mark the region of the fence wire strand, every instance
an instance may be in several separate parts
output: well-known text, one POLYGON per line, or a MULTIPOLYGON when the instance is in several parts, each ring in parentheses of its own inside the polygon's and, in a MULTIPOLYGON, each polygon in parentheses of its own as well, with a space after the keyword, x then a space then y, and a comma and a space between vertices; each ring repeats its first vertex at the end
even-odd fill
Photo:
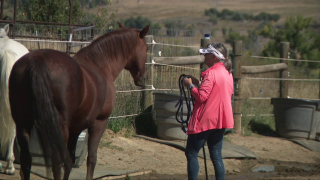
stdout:
MULTIPOLYGON (((146 65, 153 65, 154 79, 153 78, 154 83, 150 86, 153 88, 138 89, 134 89, 132 85, 130 85, 130 90, 126 90, 127 86, 123 86, 123 88, 118 88, 117 87, 116 94, 137 93, 144 91, 150 91, 154 92, 161 91, 161 92, 166 91, 177 93, 179 89, 175 87, 177 84, 175 76, 170 73, 182 74, 184 73, 193 75, 197 77, 202 70, 201 68, 181 66, 157 63, 146 63, 146 65)), ((248 90, 254 92, 261 91, 271 87, 277 88, 277 84, 268 84, 267 87, 263 85, 267 84, 262 81, 277 81, 304 82, 320 82, 320 79, 292 78, 261 77, 243 77, 243 80, 260 80, 262 84, 253 83, 256 85, 256 88, 252 88, 248 90)), ((51 40, 29 39, 13 39, 20 42, 29 43, 35 42, 48 43, 64 43, 68 44, 72 46, 81 45, 87 45, 91 43, 91 41, 61 41, 51 40)), ((136 99, 132 99, 137 106, 132 111, 127 111, 125 115, 118 112, 113 113, 110 119, 124 118, 129 117, 133 117, 137 116, 141 112, 136 108, 140 102, 140 100, 137 95, 136 99)), ((164 39, 163 42, 159 42, 147 43, 148 45, 152 45, 155 47, 166 46, 178 48, 199 48, 199 46, 182 45, 170 44, 170 39, 164 39)), ((243 56, 243 58, 250 58, 270 60, 281 60, 302 62, 306 62, 319 63, 320 61, 312 60, 293 59, 272 57, 256 56, 243 56)), ((263 97, 253 96, 246 96, 247 100, 264 101, 269 101, 274 96, 269 96, 264 92, 259 95, 263 97)), ((148 53, 148 55, 157 56, 164 55, 159 53, 161 52, 165 53, 163 49, 155 48, 154 53, 148 53)), ((266 113, 260 113, 259 117, 260 116, 273 116, 269 113, 270 111, 270 103, 265 103, 266 105, 269 104, 269 106, 266 113)), ((255 116, 249 111, 245 110, 246 116, 255 116)), ((320 100, 309 96, 302 99, 316 100, 320 100)), ((279 92, 273 89, 272 92, 270 90, 270 95, 279 92)), ((299 70, 291 70, 291 75, 299 70)), ((118 108, 122 108, 126 105, 118 105, 118 108)), ((256 107, 254 102, 251 106, 256 107)), ((128 96, 133 96, 130 94, 128 94, 128 96)), ((121 79, 128 79, 126 75, 126 78, 121 79)), ((54 48, 55 46, 49 47, 54 48)), ((122 85, 117 86, 122 87, 122 85)))

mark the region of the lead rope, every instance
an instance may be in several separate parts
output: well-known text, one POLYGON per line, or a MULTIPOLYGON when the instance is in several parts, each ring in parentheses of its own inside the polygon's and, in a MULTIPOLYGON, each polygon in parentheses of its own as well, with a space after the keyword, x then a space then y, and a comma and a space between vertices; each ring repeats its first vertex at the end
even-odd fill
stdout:
POLYGON ((186 133, 187 132, 185 127, 188 127, 188 123, 191 116, 192 109, 191 104, 193 107, 193 100, 191 97, 190 91, 186 91, 188 92, 188 95, 186 95, 185 87, 183 86, 183 82, 185 78, 187 78, 188 77, 184 74, 182 74, 179 78, 179 85, 180 93, 180 97, 175 107, 177 107, 176 118, 177 122, 181 124, 181 128, 184 133, 186 133), (183 117, 184 111, 183 109, 184 105, 183 107, 184 100, 185 101, 187 109, 187 116, 185 120, 183 117))
MULTIPOLYGON (((188 76, 184 74, 182 74, 179 78, 179 85, 180 93, 180 97, 175 107, 177 107, 176 118, 177 122, 181 124, 181 128, 185 133, 187 132, 185 126, 188 127, 188 124, 191 116, 193 105, 194 107, 194 99, 191 95, 191 92, 189 88, 186 95, 184 84, 183 86, 183 83, 185 78, 188 78, 188 76), (187 109, 187 115, 186 119, 183 119, 183 113, 184 115, 183 106, 184 101, 185 101, 187 109)), ((205 149, 203 144, 203 151, 205 168, 206 180, 208 180, 208 176, 207 167, 205 149)))

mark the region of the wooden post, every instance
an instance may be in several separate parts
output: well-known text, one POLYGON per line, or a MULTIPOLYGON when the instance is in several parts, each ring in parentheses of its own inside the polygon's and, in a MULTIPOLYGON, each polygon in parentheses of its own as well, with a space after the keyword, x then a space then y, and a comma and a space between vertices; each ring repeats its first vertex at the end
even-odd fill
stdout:
MULTIPOLYGON (((211 39, 210 38, 208 39, 201 39, 200 45, 201 47, 199 48, 206 48, 210 43, 211 45, 211 39)), ((201 68, 200 75, 200 79, 201 77, 201 73, 207 69, 208 69, 207 64, 206 66, 203 62, 201 63, 200 64, 200 70, 201 68)))
MULTIPOLYGON (((289 42, 281 42, 280 47, 280 58, 289 58, 291 57, 288 57, 289 53, 290 46, 289 42)), ((284 80, 280 80, 280 97, 283 98, 287 98, 288 96, 288 81, 284 80)), ((288 71, 287 69, 285 70, 281 70, 280 73, 280 78, 288 78, 288 71)), ((280 63, 284 63, 288 65, 288 60, 280 60, 280 63)))
POLYGON ((242 41, 236 41, 235 43, 234 41, 233 51, 234 57, 233 61, 234 69, 234 107, 233 111, 234 117, 234 127, 235 133, 241 133, 241 115, 242 117, 241 110, 241 75, 242 77, 241 69, 242 49, 242 41))
MULTIPOLYGON (((146 64, 146 74, 145 85, 144 83, 143 89, 152 89, 153 85, 153 65, 151 64, 146 64)), ((149 107, 153 105, 153 94, 152 90, 147 90, 142 92, 143 110, 145 110, 149 108, 149 107)), ((150 44, 153 42, 153 36, 151 35, 146 35, 145 38, 146 42, 149 47, 147 54, 147 58, 146 63, 152 63, 153 55, 153 45, 150 44)))

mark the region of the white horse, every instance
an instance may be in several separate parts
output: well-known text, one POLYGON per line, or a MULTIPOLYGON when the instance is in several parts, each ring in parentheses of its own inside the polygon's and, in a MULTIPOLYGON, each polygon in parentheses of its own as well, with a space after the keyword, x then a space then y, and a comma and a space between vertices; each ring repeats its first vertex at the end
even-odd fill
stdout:
MULTIPOLYGON (((4 28, 0 28, 0 145, 1 143, 0 151, 3 156, 7 154, 7 159, 6 157, 7 164, 4 173, 13 175, 15 172, 14 164, 13 163, 15 159, 13 150, 16 133, 16 129, 15 124, 12 118, 11 113, 8 96, 8 82, 10 73, 13 65, 18 59, 30 51, 23 45, 11 39, 7 36, 9 29, 8 23, 4 28)), ((0 165, 1 168, 1 162, 0 165)))

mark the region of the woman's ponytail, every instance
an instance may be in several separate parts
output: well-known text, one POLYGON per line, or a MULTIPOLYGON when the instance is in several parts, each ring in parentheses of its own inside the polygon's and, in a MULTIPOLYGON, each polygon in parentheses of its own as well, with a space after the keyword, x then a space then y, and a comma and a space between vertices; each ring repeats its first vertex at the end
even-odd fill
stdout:
POLYGON ((228 58, 230 57, 226 57, 226 58, 223 62, 226 69, 228 71, 231 73, 232 71, 232 61, 228 58))
POLYGON ((225 60, 221 60, 221 62, 223 62, 226 69, 228 71, 231 73, 232 71, 232 62, 229 58, 228 55, 227 50, 223 44, 221 43, 212 43, 211 46, 212 46, 216 49, 222 53, 225 58, 225 60))

